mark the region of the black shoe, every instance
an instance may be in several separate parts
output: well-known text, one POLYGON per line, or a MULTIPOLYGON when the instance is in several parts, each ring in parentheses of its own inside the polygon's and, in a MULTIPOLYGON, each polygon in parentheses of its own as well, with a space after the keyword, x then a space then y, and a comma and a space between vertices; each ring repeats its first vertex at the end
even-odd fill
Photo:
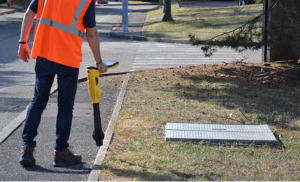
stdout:
POLYGON ((28 146, 22 146, 21 151, 21 156, 19 161, 20 165, 22 165, 24 167, 34 166, 36 162, 33 155, 34 149, 28 146))
POLYGON ((69 165, 73 165, 81 163, 82 160, 81 155, 74 154, 70 149, 60 150, 62 151, 55 150, 54 153, 54 159, 53 166, 57 167, 61 167, 69 165))

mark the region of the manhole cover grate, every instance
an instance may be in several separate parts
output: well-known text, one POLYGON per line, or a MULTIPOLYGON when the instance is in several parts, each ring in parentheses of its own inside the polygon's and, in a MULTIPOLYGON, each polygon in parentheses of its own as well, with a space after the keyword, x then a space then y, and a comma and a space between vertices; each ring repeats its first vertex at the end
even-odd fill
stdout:
POLYGON ((177 123, 167 123, 165 130, 166 140, 169 141, 209 141, 213 143, 228 142, 249 143, 262 144, 266 144, 281 145, 281 142, 277 140, 268 125, 241 125, 219 124, 199 124, 177 123))

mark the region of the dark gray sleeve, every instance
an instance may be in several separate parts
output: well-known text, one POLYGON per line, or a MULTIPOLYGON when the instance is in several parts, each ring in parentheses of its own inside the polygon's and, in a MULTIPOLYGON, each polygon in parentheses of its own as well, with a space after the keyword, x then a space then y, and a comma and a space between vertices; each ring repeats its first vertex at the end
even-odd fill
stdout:
POLYGON ((83 22, 86 27, 88 28, 92 28, 96 26, 95 15, 95 4, 94 0, 92 0, 92 1, 89 6, 83 18, 83 22))
POLYGON ((38 6, 38 0, 32 0, 28 7, 30 10, 37 14, 38 6))

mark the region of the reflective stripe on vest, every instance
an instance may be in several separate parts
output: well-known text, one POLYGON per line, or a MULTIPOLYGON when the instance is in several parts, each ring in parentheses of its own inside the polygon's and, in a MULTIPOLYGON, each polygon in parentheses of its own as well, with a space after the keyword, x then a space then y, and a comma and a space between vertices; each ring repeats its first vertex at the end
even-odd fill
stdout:
MULTIPOLYGON (((45 18, 41 18, 40 20, 36 22, 36 26, 37 26, 41 23, 42 24, 47 25, 52 27, 66 32, 80 37, 83 38, 85 34, 85 33, 77 29, 78 18, 83 10, 87 1, 88 0, 81 0, 78 5, 75 12, 73 21, 72 22, 71 26, 68 26, 64 24, 57 22, 56 21, 45 18)), ((43 7, 44 9, 44 4, 46 0, 43 0, 43 7)))
POLYGON ((40 22, 38 23, 50 26, 55 28, 66 32, 80 37, 83 38, 85 33, 77 29, 76 28, 77 25, 74 26, 76 27, 70 26, 68 26, 61 23, 57 22, 56 21, 44 18, 41 18, 40 22))
POLYGON ((75 27, 76 29, 77 25, 77 21, 80 15, 84 8, 87 1, 88 0, 82 0, 78 3, 80 4, 78 5, 74 15, 74 19, 73 19, 71 27, 75 27))
MULTIPOLYGON (((35 24, 35 29, 38 27, 40 19, 36 19, 35 24)), ((42 8, 41 13, 43 11, 45 3, 46 0, 43 0, 42 3, 42 8)), ((39 18, 40 18, 40 17, 39 16, 39 18)))

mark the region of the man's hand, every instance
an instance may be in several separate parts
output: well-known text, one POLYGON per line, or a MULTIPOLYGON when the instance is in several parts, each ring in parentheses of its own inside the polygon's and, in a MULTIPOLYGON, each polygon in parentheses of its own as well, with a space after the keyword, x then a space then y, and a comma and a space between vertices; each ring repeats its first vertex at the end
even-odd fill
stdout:
POLYGON ((98 71, 101 73, 103 73, 107 72, 107 67, 105 63, 101 62, 101 63, 97 65, 98 71))
MULTIPOLYGON (((29 36, 30 31, 32 26, 33 21, 36 14, 28 8, 24 15, 24 17, 22 23, 20 39, 18 40, 23 41, 27 41, 29 36)), ((28 59, 30 59, 30 50, 28 44, 20 44, 19 47, 18 53, 20 57, 23 61, 28 62, 28 59)))
POLYGON ((18 53, 20 58, 25 62, 28 62, 28 59, 30 59, 30 49, 28 45, 29 44, 20 44, 19 47, 18 53))

